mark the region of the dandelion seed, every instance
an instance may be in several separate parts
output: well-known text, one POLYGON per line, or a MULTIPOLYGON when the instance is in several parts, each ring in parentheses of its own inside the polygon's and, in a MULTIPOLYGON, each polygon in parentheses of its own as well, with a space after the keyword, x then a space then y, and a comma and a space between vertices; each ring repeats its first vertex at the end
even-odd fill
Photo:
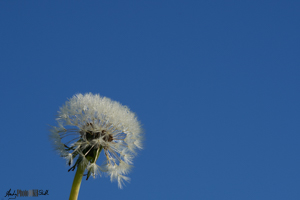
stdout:
MULTIPOLYGON (((133 158, 136 154, 136 150, 142 148, 142 133, 140 125, 135 114, 130 111, 128 107, 122 105, 108 98, 89 93, 84 95, 78 94, 74 96, 61 107, 58 113, 58 117, 56 120, 58 125, 53 127, 50 135, 54 145, 60 156, 65 158, 70 167, 69 171, 77 169, 73 184, 79 181, 78 193, 83 173, 87 170, 87 179, 91 176, 95 177, 103 173, 109 175, 112 181, 116 180, 120 189, 125 182, 131 180, 125 176, 129 171, 131 167, 133 158), (105 163, 99 166, 96 163, 102 150, 104 150, 105 163)), ((73 186, 72 188, 71 194, 72 196, 73 186)), ((78 199, 77 196, 73 198, 78 199)))

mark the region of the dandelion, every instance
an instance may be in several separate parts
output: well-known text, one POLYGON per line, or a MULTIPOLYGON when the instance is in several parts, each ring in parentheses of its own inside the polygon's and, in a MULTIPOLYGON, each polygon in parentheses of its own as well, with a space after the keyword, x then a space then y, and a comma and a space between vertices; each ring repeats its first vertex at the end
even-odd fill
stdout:
POLYGON ((124 181, 129 182, 130 179, 126 176, 132 167, 132 160, 136 154, 136 150, 142 148, 141 142, 142 138, 142 133, 140 125, 134 113, 131 112, 128 107, 124 106, 117 102, 105 97, 89 93, 84 95, 78 94, 74 96, 62 106, 58 112, 57 125, 52 128, 50 136, 56 149, 61 157, 65 158, 67 163, 71 168, 67 171, 73 171, 77 168, 70 195, 70 199, 77 199, 82 178, 86 170, 86 181, 91 175, 94 179, 98 175, 105 174, 110 176, 111 181, 117 180, 119 189, 123 187, 124 181), (102 150, 104 153, 104 161, 100 166, 96 163, 102 150))

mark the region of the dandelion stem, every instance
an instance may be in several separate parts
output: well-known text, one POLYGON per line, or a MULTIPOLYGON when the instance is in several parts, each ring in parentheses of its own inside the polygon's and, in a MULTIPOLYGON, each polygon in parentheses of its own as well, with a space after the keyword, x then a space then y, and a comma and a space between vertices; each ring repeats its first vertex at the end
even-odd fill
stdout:
POLYGON ((86 166, 82 166, 78 165, 77 168, 77 170, 74 178, 73 183, 70 194, 69 200, 77 200, 79 192, 82 179, 84 171, 85 171, 86 166))

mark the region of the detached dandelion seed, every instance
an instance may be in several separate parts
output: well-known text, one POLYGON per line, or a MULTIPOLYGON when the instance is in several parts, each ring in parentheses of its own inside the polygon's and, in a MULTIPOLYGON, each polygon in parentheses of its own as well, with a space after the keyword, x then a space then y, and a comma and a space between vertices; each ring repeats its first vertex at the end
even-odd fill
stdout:
POLYGON ((84 95, 78 94, 74 96, 62 106, 58 112, 57 125, 52 128, 50 136, 56 149, 61 157, 65 158, 67 163, 70 167, 69 171, 73 171, 77 168, 70 195, 70 200, 77 199, 82 178, 86 170, 86 181, 92 176, 94 178, 98 175, 105 174, 110 176, 111 181, 117 180, 119 189, 123 187, 124 181, 129 182, 130 179, 126 176, 132 167, 132 160, 136 154, 136 150, 142 148, 142 133, 140 125, 135 114, 130 111, 128 107, 124 106, 117 102, 105 97, 89 93, 84 95), (100 165, 96 164, 101 152, 103 150, 105 161, 100 165))

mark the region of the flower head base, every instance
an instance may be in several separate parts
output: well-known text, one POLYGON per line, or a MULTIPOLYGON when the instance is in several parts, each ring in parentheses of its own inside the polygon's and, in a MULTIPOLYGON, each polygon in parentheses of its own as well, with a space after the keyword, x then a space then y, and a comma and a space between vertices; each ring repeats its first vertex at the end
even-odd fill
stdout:
POLYGON ((136 149, 141 149, 142 132, 136 117, 127 107, 120 104, 105 97, 89 93, 84 95, 80 94, 75 95, 60 108, 57 119, 58 126, 52 128, 51 135, 55 148, 61 156, 65 158, 69 166, 73 165, 68 171, 79 167, 87 169, 87 179, 91 176, 101 175, 101 172, 111 176, 111 181, 118 180, 118 186, 122 188, 123 181, 131 180, 125 176, 131 168, 132 160, 136 154, 136 149), (102 149, 107 160, 100 166, 96 164, 102 149), (74 166, 72 162, 75 161, 74 166))

